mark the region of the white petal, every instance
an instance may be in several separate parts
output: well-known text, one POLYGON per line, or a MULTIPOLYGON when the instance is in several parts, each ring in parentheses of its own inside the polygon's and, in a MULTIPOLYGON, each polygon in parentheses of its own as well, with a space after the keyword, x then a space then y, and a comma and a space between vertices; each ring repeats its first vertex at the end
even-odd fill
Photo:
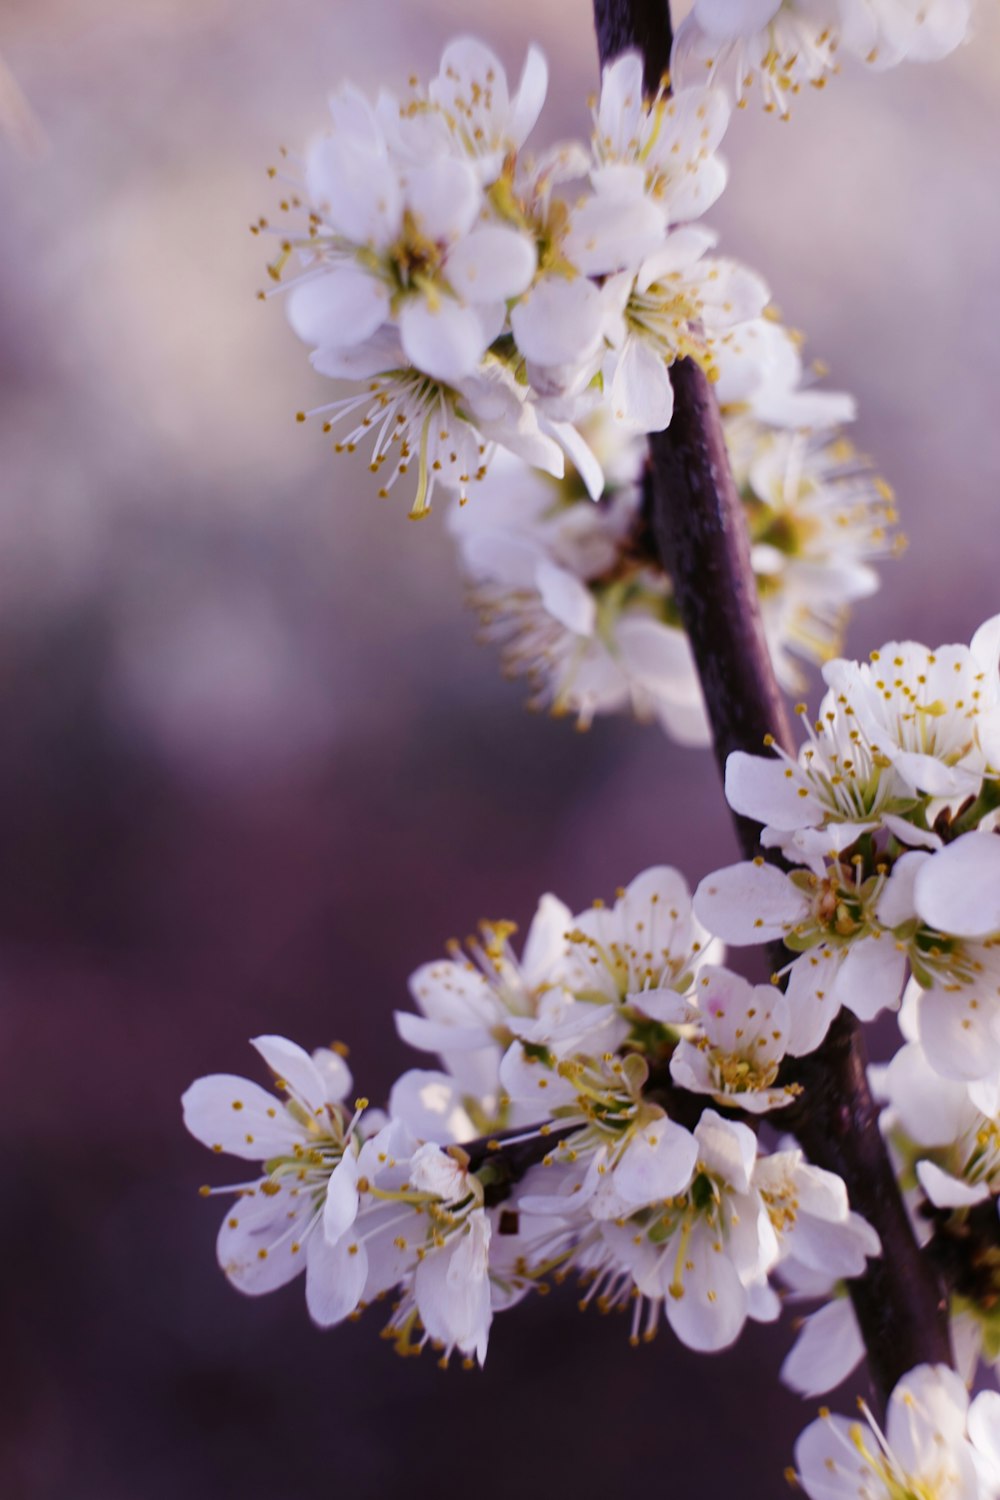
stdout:
POLYGON ((286 304, 289 321, 296 334, 304 341, 322 348, 352 346, 368 339, 389 317, 389 294, 383 283, 355 267, 341 266, 303 282, 291 289, 286 304))
POLYGON ((575 634, 587 637, 593 634, 596 622, 597 608, 594 596, 579 579, 565 569, 547 562, 537 567, 536 584, 546 611, 556 620, 575 634))
POLYGON ((381 153, 353 143, 325 138, 312 148, 307 158, 306 183, 309 196, 327 222, 348 240, 356 244, 385 248, 398 236, 402 222, 403 198, 396 169, 381 153))
POLYGON ((315 1113, 321 1112, 328 1098, 326 1084, 312 1058, 298 1045, 281 1036, 267 1035, 251 1038, 251 1043, 276 1077, 279 1087, 283 1082, 308 1109, 315 1113))
POLYGON ((977 629, 970 644, 970 651, 981 671, 985 673, 989 683, 995 687, 996 680, 1000 666, 1000 613, 989 619, 977 629))
POLYGON ((306 1298, 308 1310, 314 1322, 321 1327, 331 1326, 340 1322, 355 1310, 363 1294, 368 1267, 365 1246, 346 1236, 332 1245, 318 1232, 309 1237, 307 1252, 306 1298))
POLYGON ((627 995, 630 1006, 642 1014, 662 1024, 675 1026, 679 1025, 690 1024, 697 1019, 697 1012, 685 998, 672 989, 660 990, 644 989, 627 995))
POLYGON ((442 157, 408 169, 405 183, 407 203, 421 234, 438 243, 454 243, 470 231, 477 218, 482 200, 481 187, 471 163, 455 158, 442 157))
POLYGON ((599 346, 604 314, 600 291, 583 276, 570 281, 547 276, 511 311, 511 325, 519 349, 526 358, 544 366, 570 365, 586 359, 599 346))
POLYGON ((305 1268, 306 1258, 303 1244, 313 1212, 309 1197, 279 1183, 276 1193, 269 1182, 269 1193, 259 1192, 239 1197, 229 1210, 219 1230, 216 1247, 219 1265, 230 1281, 244 1294, 254 1296, 265 1294, 286 1284, 305 1268))
POLYGON ((834 1300, 803 1320, 795 1345, 781 1366, 780 1377, 784 1384, 804 1397, 813 1397, 829 1391, 846 1379, 864 1357, 865 1350, 850 1299, 845 1296, 834 1300))
POLYGON ((689 1239, 678 1296, 668 1291, 665 1300, 665 1312, 673 1331, 687 1347, 702 1352, 710 1352, 727 1347, 738 1337, 746 1318, 747 1294, 727 1254, 715 1250, 715 1231, 703 1222, 697 1221, 689 1239))
POLYGON ((323 1216, 323 1231, 328 1241, 333 1244, 354 1225, 359 1210, 358 1175, 358 1162, 356 1157, 349 1153, 340 1162, 331 1174, 323 1216))
POLYGON ((898 1008, 906 972, 906 952, 902 944, 898 945, 889 934, 873 934, 850 945, 837 973, 834 986, 834 999, 851 1010, 862 1020, 873 1020, 880 1010, 898 1008))
POLYGON ((247 1079, 234 1075, 213 1075, 196 1080, 181 1098, 185 1126, 200 1142, 216 1152, 231 1154, 248 1160, 263 1161, 275 1155, 285 1154, 303 1141, 304 1130, 288 1114, 281 1100, 247 1079))
POLYGON ((966 1084, 941 1077, 932 1069, 920 1044, 911 1042, 902 1047, 888 1065, 884 1079, 884 1093, 898 1114, 905 1131, 919 1146, 929 1147, 946 1145, 954 1141, 975 1120, 966 1084))
POLYGON ((655 251, 663 239, 665 228, 664 213, 645 195, 625 198, 614 192, 595 194, 574 211, 563 248, 570 261, 586 276, 601 276, 637 268, 645 256, 655 251))
POLYGON ((418 1265, 414 1281, 414 1293, 424 1326, 431 1339, 438 1340, 448 1348, 456 1346, 467 1355, 475 1355, 483 1363, 492 1314, 490 1303, 488 1272, 488 1249, 492 1227, 480 1209, 471 1215, 467 1228, 452 1237, 443 1249, 429 1252, 418 1265))
POLYGON ((605 478, 601 464, 586 441, 570 422, 545 420, 544 427, 561 446, 582 480, 592 500, 599 499, 605 487, 605 478))
POLYGON ((445 1144, 474 1138, 476 1130, 467 1112, 454 1078, 440 1071, 412 1069, 406 1072, 393 1084, 389 1101, 389 1113, 400 1120, 421 1140, 445 1144))
POLYGON ((648 290, 656 281, 670 279, 675 272, 688 273, 707 251, 714 246, 718 236, 703 224, 694 225, 688 224, 672 230, 663 246, 645 260, 636 278, 636 288, 640 293, 648 290))
POLYGON ((628 1204, 638 1208, 681 1193, 687 1188, 698 1157, 698 1144, 690 1132, 664 1117, 652 1122, 635 1133, 621 1160, 614 1169, 614 1187, 621 1198, 628 1204))
POLYGON ((537 46, 531 45, 528 49, 517 92, 513 100, 507 127, 508 140, 516 149, 521 147, 537 121, 546 97, 548 81, 548 66, 544 55, 537 46))
POLYGON ((871 1485, 872 1470, 858 1452, 850 1434, 857 1424, 839 1416, 826 1416, 808 1425, 795 1444, 795 1466, 801 1485, 811 1500, 858 1500, 859 1494, 880 1494, 880 1489, 871 1485))
POLYGON ((632 614, 623 617, 616 626, 615 637, 623 665, 629 676, 648 692, 666 701, 701 702, 701 695, 688 639, 685 632, 644 615, 632 614))
POLYGON ((886 1424, 886 1437, 905 1472, 912 1475, 936 1473, 939 1467, 942 1445, 951 1449, 950 1457, 957 1468, 961 1459, 966 1459, 967 1472, 956 1475, 948 1485, 951 1494, 972 1500, 976 1489, 965 1442, 968 1396, 964 1383, 955 1371, 945 1366, 921 1365, 910 1371, 897 1385, 889 1401, 886 1424), (920 1413, 920 1420, 914 1420, 914 1412, 920 1413))
POLYGON ((739 945, 763 943, 782 936, 806 915, 810 906, 806 898, 783 872, 766 863, 744 862, 712 873, 699 884, 694 897, 694 912, 707 929, 726 941, 739 945))
POLYGON ((903 817, 886 813, 881 818, 882 825, 889 831, 904 845, 912 848, 936 850, 942 847, 942 838, 932 831, 920 829, 903 817))
POLYGON ((419 370, 435 379, 452 384, 471 374, 476 368, 486 347, 481 323, 475 311, 446 297, 432 305, 423 298, 411 298, 404 305, 399 318, 400 332, 405 353, 409 359, 419 370))
POLYGON ((792 965, 786 990, 790 1013, 790 1038, 787 1051, 794 1056, 803 1056, 813 1051, 820 1045, 841 1005, 836 992, 836 982, 843 953, 821 945, 800 956, 792 965))
POLYGON ((394 1012, 394 1018, 398 1033, 404 1042, 418 1050, 443 1053, 447 1051, 460 1052, 473 1051, 483 1048, 490 1039, 490 1032, 484 1025, 454 1023, 447 1021, 439 1021, 405 1012, 394 1012))
POLYGON ((890 876, 878 900, 876 914, 879 922, 887 928, 892 929, 911 921, 916 915, 914 888, 918 872, 929 857, 924 851, 915 851, 903 855, 894 865, 890 876))
POLYGON ((528 1058, 519 1042, 515 1042, 507 1051, 500 1065, 500 1081, 505 1091, 513 1100, 522 1101, 538 1110, 540 1117, 550 1113, 552 1109, 572 1103, 576 1100, 576 1091, 571 1083, 537 1060, 528 1058))
POLYGON ((340 1103, 351 1093, 353 1082, 351 1071, 341 1054, 333 1048, 318 1048, 312 1054, 312 1060, 322 1079, 327 1102, 340 1103))
POLYGON ((453 289, 460 298, 475 303, 503 300, 520 295, 530 286, 537 265, 534 243, 518 231, 501 226, 489 225, 473 231, 457 244, 447 258, 446 274, 453 289))
POLYGON ((990 1469, 990 1488, 995 1491, 1000 1485, 1000 1393, 988 1390, 982 1392, 972 1401, 968 1415, 968 1434, 979 1456, 985 1460, 990 1469))
POLYGON ((1000 1040, 997 1035, 997 1006, 994 1001, 965 990, 950 992, 935 988, 921 993, 917 1012, 920 1038, 931 1066, 946 1078, 970 1081, 983 1078, 995 1072, 1000 1065, 1000 1040))
POLYGON ((1000 836, 970 831, 925 861, 916 877, 914 891, 916 908, 923 920, 943 933, 966 938, 986 936, 1000 931, 1000 836))
POLYGON ((740 37, 750 37, 765 27, 780 8, 781 0, 695 0, 694 11, 698 21, 707 34, 714 39, 724 41, 740 37))
POLYGON ((673 413, 674 395, 669 370, 661 357, 646 341, 637 336, 627 338, 624 348, 618 358, 610 393, 611 410, 616 420, 628 429, 640 432, 663 431, 669 424, 673 413))
POLYGON ((704 1111, 694 1132, 698 1145, 700 1158, 708 1170, 721 1177, 739 1193, 745 1193, 748 1189, 757 1154, 757 1140, 755 1134, 745 1125, 724 1119, 713 1110, 709 1109, 704 1111))
POLYGON ((541 899, 525 940, 521 962, 522 971, 529 986, 535 988, 549 978, 558 960, 566 953, 566 935, 572 927, 572 913, 567 905, 548 892, 541 899))
POLYGON ((733 810, 768 826, 788 831, 811 826, 824 820, 823 806, 809 791, 804 781, 794 768, 775 758, 758 756, 736 750, 727 759, 725 781, 726 798, 733 810))
POLYGON ((916 1175, 927 1197, 936 1207, 943 1208, 965 1207, 975 1203, 988 1201, 990 1197, 989 1187, 984 1183, 976 1185, 968 1184, 946 1172, 929 1160, 921 1160, 916 1163, 916 1175))

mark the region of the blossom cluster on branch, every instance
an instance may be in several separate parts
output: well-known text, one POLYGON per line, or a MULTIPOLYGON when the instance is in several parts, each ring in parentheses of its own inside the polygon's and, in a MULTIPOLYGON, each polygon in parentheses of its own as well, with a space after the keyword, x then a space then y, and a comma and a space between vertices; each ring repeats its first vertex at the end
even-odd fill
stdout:
POLYGON ((843 394, 817 388, 758 275, 714 254, 715 236, 696 221, 718 199, 727 178, 718 152, 735 101, 758 79, 767 108, 783 113, 802 82, 823 83, 842 49, 877 67, 944 56, 965 36, 971 0, 698 0, 673 41, 674 94, 668 80, 644 94, 645 58, 632 50, 606 61, 589 145, 573 142, 533 155, 526 146, 546 98, 547 66, 530 48, 519 85, 512 93, 499 60, 479 41, 460 39, 445 48, 439 72, 373 104, 350 84, 332 97, 330 131, 306 152, 281 209, 302 222, 283 231, 274 280, 296 255, 300 269, 286 290, 291 323, 320 374, 351 383, 320 415, 341 449, 367 448, 383 494, 412 471, 414 516, 426 515, 438 487, 453 496, 447 520, 487 636, 500 642, 505 668, 531 682, 532 701, 587 726, 596 715, 627 709, 689 744, 731 745, 698 681, 691 585, 657 529, 677 495, 646 460, 646 435, 669 429, 676 405, 672 366, 692 360, 714 385, 701 435, 716 504, 712 525, 747 529, 746 590, 733 588, 782 688, 804 691, 800 662, 820 664, 826 690, 814 719, 802 704, 803 744, 780 733, 728 754, 724 793, 741 827, 760 827, 757 857, 703 875, 692 896, 684 875, 665 863, 637 875, 612 901, 578 912, 544 895, 519 952, 513 923, 493 919, 410 979, 415 1010, 398 1012, 401 1039, 428 1057, 396 1080, 383 1110, 353 1097, 345 1047, 309 1052, 279 1035, 252 1042, 273 1075, 272 1090, 229 1073, 198 1079, 182 1100, 187 1128, 211 1150, 252 1164, 247 1180, 203 1189, 231 1196, 217 1239, 218 1261, 232 1284, 252 1296, 304 1277, 309 1312, 322 1327, 390 1298, 384 1334, 405 1354, 433 1347, 468 1364, 485 1360, 493 1315, 571 1276, 583 1304, 626 1313, 632 1343, 651 1339, 665 1321, 682 1344, 709 1353, 735 1342, 747 1320, 774 1321, 785 1303, 811 1309, 800 1323, 781 1375, 809 1397, 841 1382, 875 1343, 863 1296, 874 1263, 902 1253, 926 1279, 943 1344, 933 1360, 912 1353, 891 1385, 886 1429, 826 1413, 804 1431, 791 1475, 814 1500, 993 1500, 1000 1495, 1000 1394, 967 1395, 980 1366, 1000 1364, 1000 614, 962 646, 890 641, 863 663, 839 656, 847 607, 878 586, 873 563, 899 548, 892 495, 844 435, 854 404, 843 394), (854 1094, 836 1100, 837 1131, 868 1132, 875 1151, 841 1153, 844 1176, 806 1159, 810 1113, 830 1119, 831 1049, 847 1013, 899 1012, 903 1043, 889 1065, 866 1074, 847 1030, 854 1094), (859 1162, 880 1172, 892 1203, 852 1207, 859 1162), (726 965, 726 947, 759 949, 757 985, 726 965))
MULTIPOLYGON (((583 429, 605 472, 605 491, 598 505, 590 504, 583 481, 571 467, 561 481, 533 470, 507 454, 498 457, 473 506, 453 506, 447 516, 486 638, 500 642, 505 672, 529 678, 532 706, 571 715, 585 729, 596 715, 626 711, 659 722, 670 736, 689 745, 708 745, 711 737, 698 679, 668 574, 655 546, 644 490, 645 440, 593 418, 583 429)), ((903 544, 891 491, 845 437, 837 419, 850 403, 833 393, 791 391, 783 379, 766 386, 771 421, 756 418, 752 402, 734 403, 724 419, 730 458, 744 506, 765 633, 778 680, 791 693, 805 687, 799 661, 826 663, 841 647, 850 605, 879 587, 873 561, 898 553, 903 544), (801 426, 804 400, 813 426, 801 426)), ((793 342, 780 326, 761 322, 758 333, 778 353, 772 369, 798 381, 800 366, 793 342)))
POLYGON ((578 428, 599 407, 627 431, 645 433, 668 425, 674 400, 668 367, 679 357, 692 357, 717 378, 748 390, 766 384, 775 356, 771 340, 753 336, 769 295, 759 276, 713 252, 716 235, 694 221, 718 199, 727 178, 717 150, 731 113, 724 91, 701 86, 644 99, 641 60, 631 53, 606 67, 589 145, 571 141, 533 156, 524 147, 544 103, 548 68, 539 50, 530 49, 518 90, 511 95, 500 60, 480 42, 465 38, 446 46, 437 76, 400 101, 384 91, 374 106, 350 84, 331 97, 332 130, 309 148, 286 211, 305 220, 300 229, 281 228, 282 252, 269 268, 276 281, 296 251, 301 269, 288 288, 288 315, 320 374, 357 383, 358 392, 315 410, 343 450, 366 444, 384 494, 411 471, 417 482, 410 515, 424 515, 439 484, 465 498, 485 476, 496 445, 561 478, 567 453, 595 499, 604 487, 602 470, 578 428))
POLYGON ((877 1233, 851 1209, 844 1183, 780 1138, 768 1149, 756 1128, 807 1105, 795 1060, 817 1049, 841 1005, 869 1020, 879 1009, 904 1007, 905 1044, 880 1080, 899 1178, 921 1238, 947 1271, 957 1345, 970 1378, 978 1357, 998 1358, 997 1202, 1000 1197, 1000 685, 1000 616, 981 627, 969 647, 888 643, 865 664, 838 659, 824 669, 830 688, 799 756, 733 754, 726 783, 731 805, 767 823, 763 842, 783 854, 781 868, 760 859, 707 874, 692 898, 679 871, 665 866, 642 873, 613 902, 578 913, 545 895, 518 957, 510 922, 482 922, 478 936, 416 971, 410 985, 418 1011, 397 1013, 400 1036, 437 1062, 401 1075, 383 1112, 355 1100, 341 1050, 306 1053, 284 1038, 259 1037, 254 1044, 277 1078, 277 1095, 229 1074, 200 1079, 184 1097, 187 1127, 208 1147, 261 1164, 258 1175, 220 1190, 236 1195, 219 1231, 218 1260, 234 1284, 251 1295, 271 1290, 305 1270, 308 1309, 320 1325, 336 1323, 396 1290, 387 1330, 403 1353, 431 1344, 482 1361, 493 1314, 571 1273, 580 1279, 582 1303, 627 1310, 632 1340, 652 1337, 663 1319, 690 1348, 714 1351, 734 1341, 747 1319, 775 1319, 783 1298, 820 1304, 804 1321, 783 1373, 791 1387, 812 1395, 841 1381, 864 1352, 844 1286, 880 1249, 877 1233), (753 985, 724 966, 723 945, 784 944, 789 962, 770 984, 753 985))

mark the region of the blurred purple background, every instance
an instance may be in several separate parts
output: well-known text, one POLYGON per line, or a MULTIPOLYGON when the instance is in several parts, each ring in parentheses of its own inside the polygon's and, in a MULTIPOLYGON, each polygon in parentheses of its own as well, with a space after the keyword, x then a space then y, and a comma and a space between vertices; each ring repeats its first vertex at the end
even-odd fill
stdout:
MULTIPOLYGON (((248 1036, 280 1030, 309 1045, 346 1038, 359 1087, 377 1099, 405 1061, 390 1024, 410 970, 483 916, 526 919, 545 888, 580 906, 655 861, 677 862, 695 879, 734 851, 712 764, 647 730, 607 722, 586 736, 521 712, 521 688, 500 682, 493 654, 476 646, 439 511, 419 528, 292 415, 323 396, 277 304, 258 305, 263 250, 245 226, 276 202, 264 165, 323 125, 326 88, 347 72, 370 87, 429 70, 456 29, 481 33, 516 71, 529 38, 541 42, 554 69, 547 136, 583 130, 596 71, 587 2, 320 0, 8 0, 0 16, 0 53, 34 109, 47 146, 33 154, 0 137, 4 279, 0 303, 0 692, 0 793, 6 880, 0 934, 2 1125, 7 1171, 0 1283, 7 1383, 0 1414, 5 1500, 277 1500, 306 1493, 582 1497, 679 1482, 705 1496, 773 1497, 797 1432, 813 1412, 774 1384, 790 1330, 750 1330, 729 1356, 698 1360, 667 1336, 633 1353, 621 1321, 577 1313, 570 1288, 500 1320, 483 1376, 398 1360, 377 1337, 378 1315, 325 1336, 309 1326, 299 1285, 255 1303, 228 1289, 213 1261, 220 1207, 195 1194, 214 1166, 180 1128, 179 1093, 200 1072, 255 1070, 248 1036)), ((1000 22, 985 0, 976 39, 947 63, 875 77, 852 71, 781 124, 748 109, 727 140, 733 182, 713 216, 728 249, 764 271, 784 312, 863 403, 858 435, 897 489, 912 548, 854 623, 851 645, 862 652, 891 634, 962 641, 1000 602, 995 519, 1000 480, 997 139, 1000 131, 1000 22)))

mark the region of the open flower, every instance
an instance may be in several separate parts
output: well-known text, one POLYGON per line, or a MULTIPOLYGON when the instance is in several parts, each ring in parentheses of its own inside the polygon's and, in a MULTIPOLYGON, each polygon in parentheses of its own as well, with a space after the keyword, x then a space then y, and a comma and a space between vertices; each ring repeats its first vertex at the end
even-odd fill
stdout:
POLYGON ((798 1091, 794 1086, 774 1087, 780 1061, 787 1050, 790 1034, 789 1001, 773 986, 754 986, 726 969, 708 965, 700 971, 693 993, 698 1007, 691 1014, 696 1033, 682 1037, 671 1058, 670 1071, 675 1083, 691 1092, 711 1094, 717 1103, 735 1106, 751 1113, 762 1113, 791 1103, 798 1091))
POLYGON ((902 1378, 890 1397, 884 1434, 866 1407, 862 1406, 864 1422, 825 1413, 800 1436, 795 1449, 797 1478, 811 1500, 893 1500, 900 1495, 933 1495, 938 1500, 986 1500, 996 1493, 998 1476, 993 1467, 1000 1437, 1000 1401, 995 1392, 985 1393, 971 1405, 963 1380, 948 1367, 921 1365, 902 1378))
POLYGON ((720 197, 728 174, 716 151, 729 123, 730 107, 722 91, 697 86, 669 94, 662 88, 652 100, 646 98, 643 86, 643 62, 636 52, 626 52, 603 69, 601 93, 594 120, 594 153, 600 165, 591 178, 600 183, 602 170, 611 168, 624 182, 630 179, 663 208, 669 226, 699 217, 720 197))

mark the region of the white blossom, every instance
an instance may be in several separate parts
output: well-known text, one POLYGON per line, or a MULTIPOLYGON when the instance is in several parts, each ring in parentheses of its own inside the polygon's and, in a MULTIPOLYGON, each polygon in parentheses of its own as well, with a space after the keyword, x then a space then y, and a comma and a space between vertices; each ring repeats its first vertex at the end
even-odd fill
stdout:
POLYGON ((526 462, 561 477, 565 460, 558 442, 541 431, 536 411, 505 365, 492 359, 455 387, 444 385, 405 365, 405 358, 391 335, 358 357, 338 351, 318 351, 313 362, 321 374, 362 379, 365 389, 300 415, 324 417, 324 431, 332 431, 348 418, 359 417, 355 426, 337 437, 335 452, 351 452, 371 441, 370 471, 380 476, 379 496, 386 498, 399 479, 412 471, 416 473, 416 490, 409 513, 414 520, 429 513, 437 485, 442 484, 467 500, 471 486, 485 479, 496 443, 522 456, 526 462))
POLYGON ((889 1131, 901 1129, 906 1139, 905 1154, 912 1160, 917 1179, 930 1202, 940 1209, 962 1209, 1000 1194, 1000 1073, 973 1084, 940 1076, 921 1040, 910 1040, 896 1053, 884 1075, 883 1088, 891 1110, 883 1125, 889 1131))
POLYGON ((499 461, 481 489, 475 505, 452 509, 448 518, 487 638, 501 642, 504 669, 512 675, 526 675, 532 688, 531 705, 574 716, 585 729, 595 716, 628 710, 641 719, 655 719, 681 743, 707 744, 707 720, 689 646, 673 615, 668 581, 662 571, 643 558, 636 541, 642 525, 640 488, 641 442, 610 425, 583 429, 608 477, 608 489, 599 506, 591 504, 579 475, 571 469, 560 484, 509 460, 499 461))
POLYGON ((890 642, 871 655, 870 664, 837 660, 826 667, 823 676, 840 703, 847 704, 859 729, 876 752, 888 760, 913 788, 930 795, 946 797, 976 794, 985 773, 1000 768, 1000 619, 997 615, 975 632, 970 646, 952 645, 930 649, 913 642, 890 642))
POLYGON ((408 96, 400 103, 384 92, 377 107, 380 121, 402 155, 419 163, 440 155, 453 155, 470 163, 486 187, 500 178, 507 155, 521 150, 538 119, 547 93, 548 69, 543 53, 535 46, 529 47, 516 93, 511 95, 502 63, 488 46, 476 38, 460 37, 445 45, 437 75, 425 88, 416 77, 411 79, 408 96))
POLYGON ((627 285, 622 282, 623 302, 619 321, 608 331, 612 350, 605 362, 604 377, 614 418, 632 431, 659 431, 669 425, 673 408, 673 391, 668 368, 677 360, 688 356, 703 366, 711 379, 718 375, 714 346, 727 331, 760 315, 770 295, 761 279, 737 262, 707 255, 717 239, 706 227, 688 224, 671 231, 663 246, 647 257, 627 285))
POLYGON ((966 38, 972 0, 819 0, 697 0, 676 32, 671 62, 672 71, 680 81, 693 77, 725 80, 742 105, 756 84, 766 111, 788 116, 791 100, 806 84, 821 88, 838 69, 840 51, 849 52, 874 68, 887 68, 905 60, 928 61, 943 58, 966 38))
POLYGON ((879 876, 859 881, 855 868, 832 862, 822 875, 802 870, 785 873, 760 859, 732 866, 705 877, 695 893, 695 909, 700 919, 726 941, 737 945, 780 941, 799 955, 788 964, 789 1052, 799 1056, 817 1048, 842 1005, 864 1020, 871 1020, 882 1008, 898 1008, 906 971, 906 950, 880 922, 876 910, 886 882, 879 876))
POLYGON ((791 99, 804 85, 823 86, 836 67, 835 56, 837 41, 835 0, 696 0, 692 10, 677 29, 671 60, 672 69, 680 80, 696 77, 725 81, 739 102, 744 103, 751 88, 757 85, 765 111, 787 115, 791 99))
POLYGON ((762 317, 743 322, 717 339, 714 351, 717 374, 715 394, 725 414, 748 415, 768 427, 815 431, 852 421, 856 414, 855 401, 845 393, 815 388, 816 368, 807 379, 800 352, 801 338, 782 325, 769 307, 762 317))
POLYGON ((671 1058, 670 1071, 675 1083, 691 1092, 711 1094, 717 1103, 733 1105, 752 1113, 761 1113, 790 1104, 799 1090, 791 1086, 773 1086, 790 1038, 790 1015, 788 999, 774 986, 755 986, 724 968, 708 965, 700 971, 693 994, 698 1008, 691 1013, 695 1034, 683 1036, 671 1058))
POLYGON ((909 1372, 897 1385, 889 1401, 885 1433, 879 1429, 867 1407, 862 1406, 865 1423, 825 1413, 800 1436, 795 1451, 798 1480, 811 1500, 895 1500, 901 1494, 935 1495, 936 1500, 987 1500, 996 1493, 998 1474, 994 1468, 1000 1430, 1000 1400, 993 1391, 977 1398, 971 1405, 963 1380, 948 1367, 922 1365, 909 1372))
POLYGON ((604 67, 599 104, 595 112, 593 145, 598 167, 591 179, 600 182, 602 169, 624 167, 664 211, 669 226, 701 216, 718 198, 726 185, 727 171, 716 151, 729 123, 730 108, 723 91, 699 87, 682 89, 669 95, 661 88, 651 101, 644 96, 642 60, 636 52, 626 52, 604 67))
POLYGON ((726 421, 727 447, 748 520, 751 543, 751 562, 757 581, 765 633, 779 682, 789 691, 801 691, 805 680, 793 657, 823 664, 840 650, 850 605, 876 591, 880 581, 870 562, 899 551, 902 538, 891 530, 896 519, 892 493, 841 433, 810 435, 802 431, 777 431, 742 417, 726 421))

